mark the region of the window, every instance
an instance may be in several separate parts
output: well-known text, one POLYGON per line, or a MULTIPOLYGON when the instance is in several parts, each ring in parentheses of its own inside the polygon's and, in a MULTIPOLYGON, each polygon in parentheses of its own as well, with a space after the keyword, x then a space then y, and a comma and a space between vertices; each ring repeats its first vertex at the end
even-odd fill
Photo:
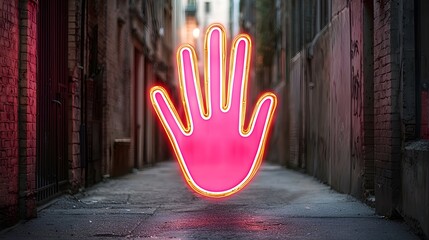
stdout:
POLYGON ((205 2, 205 12, 206 14, 210 13, 210 2, 205 2))

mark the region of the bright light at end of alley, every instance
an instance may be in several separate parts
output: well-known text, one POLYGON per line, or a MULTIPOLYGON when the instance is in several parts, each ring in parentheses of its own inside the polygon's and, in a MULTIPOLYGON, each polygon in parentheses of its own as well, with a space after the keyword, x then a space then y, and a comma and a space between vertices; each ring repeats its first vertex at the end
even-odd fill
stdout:
POLYGON ((200 29, 198 28, 194 28, 196 29, 193 29, 192 33, 194 38, 198 38, 200 34, 200 29))

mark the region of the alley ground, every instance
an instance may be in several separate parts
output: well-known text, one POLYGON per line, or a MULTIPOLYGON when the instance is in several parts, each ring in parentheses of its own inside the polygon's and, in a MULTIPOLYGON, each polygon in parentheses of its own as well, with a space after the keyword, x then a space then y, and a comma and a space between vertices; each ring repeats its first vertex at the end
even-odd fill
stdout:
POLYGON ((21 223, 1 233, 0 239, 114 239, 118 238, 137 239, 418 239, 404 223, 388 220, 374 214, 374 210, 347 195, 337 193, 311 177, 275 165, 265 164, 250 186, 237 195, 223 201, 212 201, 198 197, 189 191, 182 180, 175 163, 166 162, 149 169, 133 173, 121 178, 108 180, 88 189, 85 193, 72 196, 62 196, 39 212, 39 218, 21 223))

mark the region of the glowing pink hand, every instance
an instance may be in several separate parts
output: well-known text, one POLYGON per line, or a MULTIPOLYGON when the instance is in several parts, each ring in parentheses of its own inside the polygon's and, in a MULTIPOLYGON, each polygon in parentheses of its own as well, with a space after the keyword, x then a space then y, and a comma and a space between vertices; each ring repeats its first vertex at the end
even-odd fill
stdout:
POLYGON ((208 28, 205 38, 205 99, 202 97, 195 52, 191 45, 183 45, 178 49, 177 60, 181 95, 184 106, 186 118, 186 125, 182 122, 165 89, 159 86, 153 87, 150 92, 152 104, 170 140, 184 176, 190 187, 198 193, 210 197, 224 197, 235 193, 243 188, 255 175, 261 163, 269 129, 276 106, 276 96, 272 93, 266 93, 260 97, 254 110, 248 127, 244 127, 246 107, 248 78, 251 44, 250 38, 244 34, 239 35, 234 39, 231 51, 230 74, 227 88, 225 73, 225 44, 226 40, 224 27, 215 23, 208 28))

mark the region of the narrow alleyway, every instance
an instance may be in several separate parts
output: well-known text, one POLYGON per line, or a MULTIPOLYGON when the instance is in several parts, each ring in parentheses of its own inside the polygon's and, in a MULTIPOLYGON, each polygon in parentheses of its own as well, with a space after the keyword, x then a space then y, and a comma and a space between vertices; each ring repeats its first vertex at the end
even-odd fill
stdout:
POLYGON ((54 203, 40 211, 37 218, 20 224, 0 234, 0 239, 114 239, 118 238, 141 239, 353 239, 417 239, 405 224, 385 219, 374 214, 374 210, 347 195, 337 193, 311 177, 275 165, 265 164, 252 184, 240 193, 226 200, 218 201, 205 200, 192 194, 184 184, 174 162, 159 163, 156 167, 137 172, 118 179, 111 179, 87 190, 83 195, 59 197, 54 203))

